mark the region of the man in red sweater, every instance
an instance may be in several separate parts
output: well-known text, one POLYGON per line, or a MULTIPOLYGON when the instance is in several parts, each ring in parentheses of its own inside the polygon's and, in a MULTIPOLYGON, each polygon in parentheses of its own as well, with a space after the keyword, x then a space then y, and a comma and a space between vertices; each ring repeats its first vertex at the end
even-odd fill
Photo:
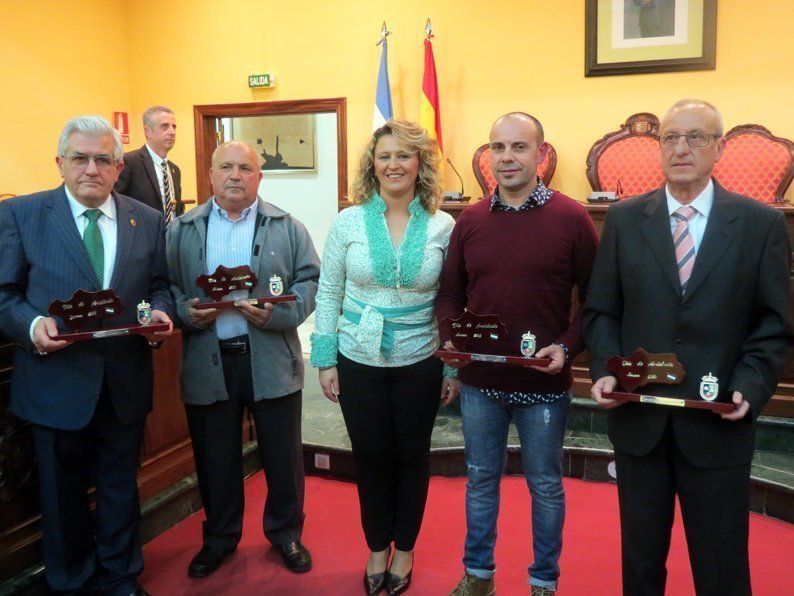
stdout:
MULTIPOLYGON (((505 456, 509 422, 515 423, 521 441, 523 468, 531 495, 534 561, 528 570, 532 595, 554 595, 557 587, 565 506, 562 479, 562 448, 571 395, 570 360, 583 349, 580 308, 570 321, 572 289, 578 287, 579 304, 583 305, 598 242, 595 228, 584 207, 573 199, 547 188, 537 175, 537 166, 547 151, 541 123, 529 114, 514 112, 498 118, 490 132, 491 167, 498 184, 494 194, 462 212, 452 234, 436 301, 437 320, 459 317, 466 309, 478 315, 498 314, 507 327, 507 334, 487 348, 489 353, 521 356, 522 335, 530 331, 540 348, 534 356, 552 359, 548 367, 505 366, 478 362, 463 366, 459 360, 446 363, 460 368, 462 416, 468 474, 466 505, 467 532, 464 557, 465 575, 452 593, 456 596, 494 593, 494 551, 499 503, 499 487, 505 456)), ((441 340, 447 349, 456 349, 442 332, 441 340)))

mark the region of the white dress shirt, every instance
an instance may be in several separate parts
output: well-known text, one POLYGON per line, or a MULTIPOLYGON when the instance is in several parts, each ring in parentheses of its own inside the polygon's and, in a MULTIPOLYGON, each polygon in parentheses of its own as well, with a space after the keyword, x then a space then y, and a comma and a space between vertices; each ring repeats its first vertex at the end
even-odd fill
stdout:
MULTIPOLYGON (((694 209, 696 213, 688 220, 688 230, 693 239, 696 255, 699 250, 705 231, 708 219, 714 200, 714 188, 713 181, 710 179, 708 184, 700 194, 688 205, 694 209)), ((668 186, 664 186, 667 200, 667 205, 670 222, 671 234, 673 233, 677 224, 678 220, 671 215, 683 205, 672 196, 668 186)))
POLYGON ((168 162, 167 157, 163 158, 158 155, 146 143, 146 148, 153 160, 161 197, 162 198, 164 207, 170 199, 174 198, 174 185, 169 166, 167 173, 170 186, 170 196, 165 198, 165 193, 163 181, 163 175, 164 169, 161 162, 165 161, 168 162))

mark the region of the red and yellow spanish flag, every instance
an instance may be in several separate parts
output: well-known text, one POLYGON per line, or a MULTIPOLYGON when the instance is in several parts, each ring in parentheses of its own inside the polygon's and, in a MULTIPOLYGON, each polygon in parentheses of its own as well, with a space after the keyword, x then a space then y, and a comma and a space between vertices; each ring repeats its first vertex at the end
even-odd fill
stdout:
POLYGON ((439 147, 440 157, 443 164, 443 149, 439 101, 437 77, 432 45, 430 39, 431 35, 428 35, 424 42, 425 51, 424 70, 422 89, 422 95, 420 107, 419 124, 424 127, 432 138, 436 139, 439 147))

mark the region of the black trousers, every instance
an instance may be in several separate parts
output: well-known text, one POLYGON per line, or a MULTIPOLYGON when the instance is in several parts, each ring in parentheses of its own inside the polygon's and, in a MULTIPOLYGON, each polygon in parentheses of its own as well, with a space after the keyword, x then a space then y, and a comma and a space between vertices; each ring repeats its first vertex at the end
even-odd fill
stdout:
POLYGON ((357 472, 357 483, 363 527, 368 546, 373 551, 385 550, 393 540, 395 548, 406 551, 413 549, 420 529, 426 502, 429 480, 429 454, 431 433, 439 405, 442 376, 442 363, 433 357, 411 365, 391 368, 369 366, 357 363, 339 354, 338 365, 340 392, 339 400, 352 446, 357 472))
POLYGON ((621 524, 623 593, 627 596, 664 596, 667 573, 666 565, 674 516, 674 502, 677 494, 681 508, 696 593, 700 596, 747 595, 751 593, 748 549, 750 464, 726 468, 696 468, 684 457, 677 443, 672 427, 669 423, 661 441, 648 456, 636 457, 615 449, 621 524))
POLYGON ((107 389, 104 385, 93 417, 85 429, 65 430, 33 425, 33 436, 38 462, 41 499, 43 548, 46 579, 51 590, 56 593, 82 593, 97 589, 108 595, 128 595, 135 592, 137 585, 136 578, 142 571, 143 559, 138 531, 140 515, 136 475, 142 435, 145 419, 129 424, 123 424, 117 420, 107 389), (96 490, 96 512, 93 521, 87 491, 93 480, 96 490))
POLYGON ((203 525, 203 545, 216 552, 232 551, 241 540, 244 504, 242 449, 243 408, 248 408, 254 418, 259 453, 268 488, 263 515, 264 536, 274 545, 283 545, 300 539, 304 521, 304 473, 301 438, 301 414, 302 392, 298 391, 279 398, 254 401, 250 353, 221 356, 229 400, 206 405, 185 405, 206 519, 203 525))

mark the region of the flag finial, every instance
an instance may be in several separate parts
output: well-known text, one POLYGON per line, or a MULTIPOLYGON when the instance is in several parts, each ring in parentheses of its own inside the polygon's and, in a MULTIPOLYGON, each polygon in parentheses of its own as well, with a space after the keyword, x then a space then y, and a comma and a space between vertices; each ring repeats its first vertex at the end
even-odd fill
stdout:
POLYGON ((428 39, 432 37, 433 37, 432 25, 429 17, 427 19, 425 27, 426 38, 428 39))
POLYGON ((383 44, 386 40, 387 36, 391 34, 391 31, 388 30, 385 21, 383 21, 381 30, 380 35, 381 33, 381 39, 376 44, 376 46, 383 44))

